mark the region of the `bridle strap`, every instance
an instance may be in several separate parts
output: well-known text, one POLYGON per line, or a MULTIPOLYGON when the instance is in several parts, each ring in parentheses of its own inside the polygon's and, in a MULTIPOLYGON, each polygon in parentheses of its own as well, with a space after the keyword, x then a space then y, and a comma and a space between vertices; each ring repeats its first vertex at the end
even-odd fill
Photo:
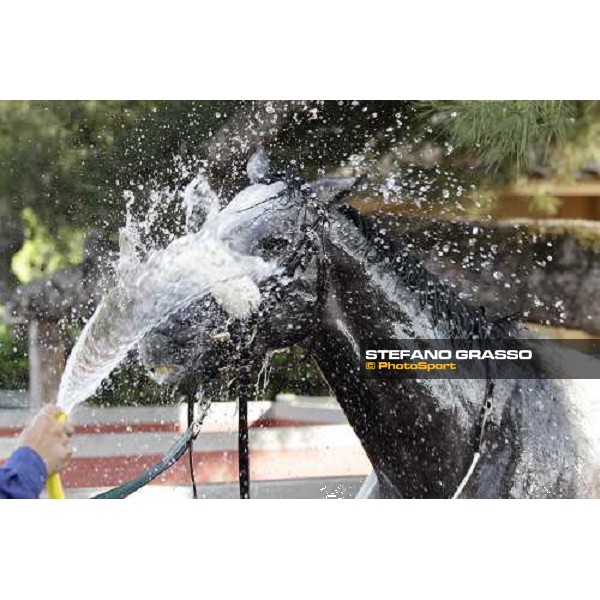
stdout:
MULTIPOLYGON (((252 371, 252 361, 250 355, 250 348, 248 344, 242 351, 242 358, 238 378, 238 468, 240 499, 250 499, 250 466, 249 443, 248 403, 254 387, 251 379, 252 371)), ((327 224, 326 214, 322 213, 319 217, 322 219, 319 238, 313 241, 315 254, 317 255, 317 283, 318 289, 316 307, 317 315, 323 309, 327 280, 327 268, 328 260, 324 251, 324 228, 327 224)), ((301 259, 299 254, 294 256, 288 268, 288 274, 293 276, 297 268, 306 268, 306 264, 301 259)))
MULTIPOLYGON (((481 457, 485 440, 486 429, 492 409, 492 403, 495 386, 496 370, 495 365, 487 358, 485 362, 486 374, 486 381, 483 404, 480 411, 478 422, 475 429, 475 434, 473 440, 473 458, 468 470, 451 499, 458 499, 462 494, 466 486, 469 482, 481 457)), ((481 345, 485 345, 486 341, 484 340, 481 345)))
POLYGON ((251 373, 251 366, 245 364, 240 367, 239 371, 238 394, 238 462, 240 499, 250 499, 250 468, 249 445, 248 406, 249 395, 252 388, 250 377, 251 373))
POLYGON ((479 451, 475 451, 471 464, 465 476, 459 485, 457 489, 451 499, 457 499, 461 496, 463 491, 470 479, 481 457, 481 453, 479 451))
MULTIPOLYGON (((193 444, 195 437, 193 436, 189 439, 188 446, 189 467, 192 489, 193 499, 198 499, 197 484, 196 485, 193 458, 193 444)), ((186 398, 187 406, 187 425, 188 429, 191 427, 194 421, 194 415, 195 397, 189 393, 186 398)))

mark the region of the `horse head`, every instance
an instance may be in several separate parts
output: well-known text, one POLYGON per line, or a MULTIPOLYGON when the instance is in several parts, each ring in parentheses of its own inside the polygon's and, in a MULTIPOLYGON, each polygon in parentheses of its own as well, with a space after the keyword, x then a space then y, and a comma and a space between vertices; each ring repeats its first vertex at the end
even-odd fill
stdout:
POLYGON ((222 202, 212 190, 204 176, 200 175, 190 183, 184 194, 188 231, 216 244, 238 268, 234 274, 214 283, 208 295, 172 314, 159 326, 146 335, 138 346, 141 360, 154 379, 161 383, 176 384, 191 378, 205 382, 215 378, 220 369, 235 364, 243 353, 245 361, 260 360, 270 350, 292 347, 308 337, 318 325, 319 279, 324 257, 323 241, 332 206, 351 190, 355 182, 355 178, 327 178, 307 183, 295 178, 284 180, 271 175, 265 153, 260 149, 249 161, 247 170, 250 184, 221 209, 222 202))

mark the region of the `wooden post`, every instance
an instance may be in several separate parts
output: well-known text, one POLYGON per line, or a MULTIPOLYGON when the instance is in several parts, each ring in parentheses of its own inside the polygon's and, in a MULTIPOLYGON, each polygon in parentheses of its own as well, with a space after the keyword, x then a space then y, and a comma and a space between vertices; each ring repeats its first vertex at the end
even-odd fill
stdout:
POLYGON ((29 326, 29 407, 38 410, 43 404, 56 401, 61 376, 64 369, 66 358, 66 349, 58 321, 36 320, 31 319, 29 326))

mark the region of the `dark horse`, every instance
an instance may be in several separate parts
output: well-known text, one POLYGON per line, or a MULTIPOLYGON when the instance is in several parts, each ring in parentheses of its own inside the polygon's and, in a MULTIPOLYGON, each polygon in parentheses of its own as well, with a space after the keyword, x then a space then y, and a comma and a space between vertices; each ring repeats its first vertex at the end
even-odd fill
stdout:
MULTIPOLYGON (((457 496, 478 498, 507 497, 591 497, 598 494, 598 463, 600 459, 600 411, 592 382, 564 380, 497 380, 491 395, 488 380, 379 380, 360 377, 360 339, 432 339, 506 335, 500 326, 463 302, 455 293, 427 272, 405 246, 390 242, 343 202, 356 183, 351 179, 324 179, 309 184, 270 182, 255 159, 251 177, 254 182, 219 213, 214 196, 204 184, 195 186, 194 227, 212 227, 232 253, 259 257, 277 268, 272 276, 257 283, 263 301, 244 316, 233 314, 219 298, 206 298, 172 316, 143 340, 139 351, 146 368, 162 374, 170 384, 191 378, 206 382, 216 379, 223 368, 235 369, 262 361, 267 352, 300 344, 311 353, 335 395, 374 467, 359 496, 369 497, 446 498, 457 496)), ((520 335, 516 325, 512 335, 520 335)))

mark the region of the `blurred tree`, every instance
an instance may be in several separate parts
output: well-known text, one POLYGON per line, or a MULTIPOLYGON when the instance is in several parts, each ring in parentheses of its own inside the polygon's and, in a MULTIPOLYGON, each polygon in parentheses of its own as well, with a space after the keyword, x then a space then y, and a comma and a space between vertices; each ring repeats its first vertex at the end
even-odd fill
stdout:
POLYGON ((82 229, 62 225, 57 228, 54 236, 50 234, 47 228, 36 215, 31 207, 25 207, 22 212, 22 216, 25 226, 25 242, 19 251, 12 258, 12 270, 20 282, 26 283, 45 276, 59 269, 81 263, 83 259, 83 246, 84 238, 82 229))
POLYGON ((375 143, 372 136, 395 122, 395 115, 406 103, 374 102, 297 102, 103 101, 0 101, 0 197, 9 198, 15 212, 30 206, 52 231, 64 224, 83 227, 100 219, 111 227, 123 211, 122 191, 154 183, 175 184, 191 175, 182 165, 192 168, 202 159, 210 158, 222 170, 235 170, 234 159, 239 156, 244 161, 258 143, 268 143, 276 161, 295 163, 300 173, 316 165, 323 167, 338 164, 351 153, 362 149, 366 142, 375 143))
MULTIPOLYGON (((4 217, 14 220, 28 207, 28 233, 41 235, 42 227, 31 228, 32 219, 47 229, 43 236, 56 238, 52 250, 59 257, 46 257, 49 269, 77 258, 71 236, 77 239, 89 225, 111 233, 122 223, 124 209, 123 190, 134 189, 142 204, 150 189, 160 186, 178 186, 190 179, 200 160, 208 159, 214 184, 228 197, 245 182, 245 162, 258 144, 266 145, 276 168, 311 177, 327 169, 344 166, 382 175, 399 170, 399 164, 419 163, 414 171, 403 170, 400 177, 409 191, 423 189, 432 196, 432 179, 421 177, 422 172, 437 169, 440 164, 455 170, 461 155, 467 158, 468 172, 480 161, 492 183, 513 178, 528 168, 550 160, 583 163, 591 157, 600 158, 600 131, 597 102, 557 101, 436 101, 431 102, 337 101, 289 101, 267 102, 239 101, 1 101, 0 106, 0 198, 4 217), (430 146, 435 133, 444 152, 440 153, 430 146), (457 148, 448 161, 448 146, 457 148)), ((28 241, 49 251, 45 241, 27 237, 28 241)))
POLYGON ((571 168, 582 168, 592 157, 597 160, 600 149, 599 102, 595 101, 435 101, 422 103, 422 113, 434 127, 438 135, 451 144, 462 154, 481 162, 489 180, 493 183, 515 179, 519 175, 532 169, 545 166, 563 173, 567 156, 571 158, 571 168), (574 148, 579 146, 579 152, 575 153, 574 148))
POLYGON ((137 101, 86 101, 24 102, 2 101, 0 105, 0 197, 9 197, 15 210, 30 206, 52 230, 63 224, 85 226, 99 218, 109 219, 114 213, 114 195, 128 185, 128 178, 147 176, 156 170, 161 170, 179 151, 192 127, 180 128, 182 122, 198 125, 191 115, 195 112, 194 103, 137 101))
POLYGON ((11 259, 14 253, 17 252, 23 243, 25 235, 23 222, 18 214, 14 214, 14 211, 8 199, 0 197, 0 305, 9 299, 17 281, 11 267, 11 259))
POLYGON ((12 236, 15 243, 3 240, 0 270, 0 298, 6 300, 14 283, 8 271, 12 255, 21 245, 25 226, 25 244, 15 264, 22 281, 80 261, 83 230, 93 227, 110 234, 121 224, 124 210, 122 190, 173 168, 173 157, 185 149, 186 142, 206 134, 211 123, 201 119, 201 104, 192 102, 114 101, 0 101, 0 213, 3 222, 1 233, 12 236), (12 225, 5 231, 7 222, 12 225))
POLYGON ((18 339, 7 325, 2 322, 4 317, 2 307, 0 307, 0 390, 5 389, 26 389, 28 382, 28 362, 26 348, 22 339, 18 339))

